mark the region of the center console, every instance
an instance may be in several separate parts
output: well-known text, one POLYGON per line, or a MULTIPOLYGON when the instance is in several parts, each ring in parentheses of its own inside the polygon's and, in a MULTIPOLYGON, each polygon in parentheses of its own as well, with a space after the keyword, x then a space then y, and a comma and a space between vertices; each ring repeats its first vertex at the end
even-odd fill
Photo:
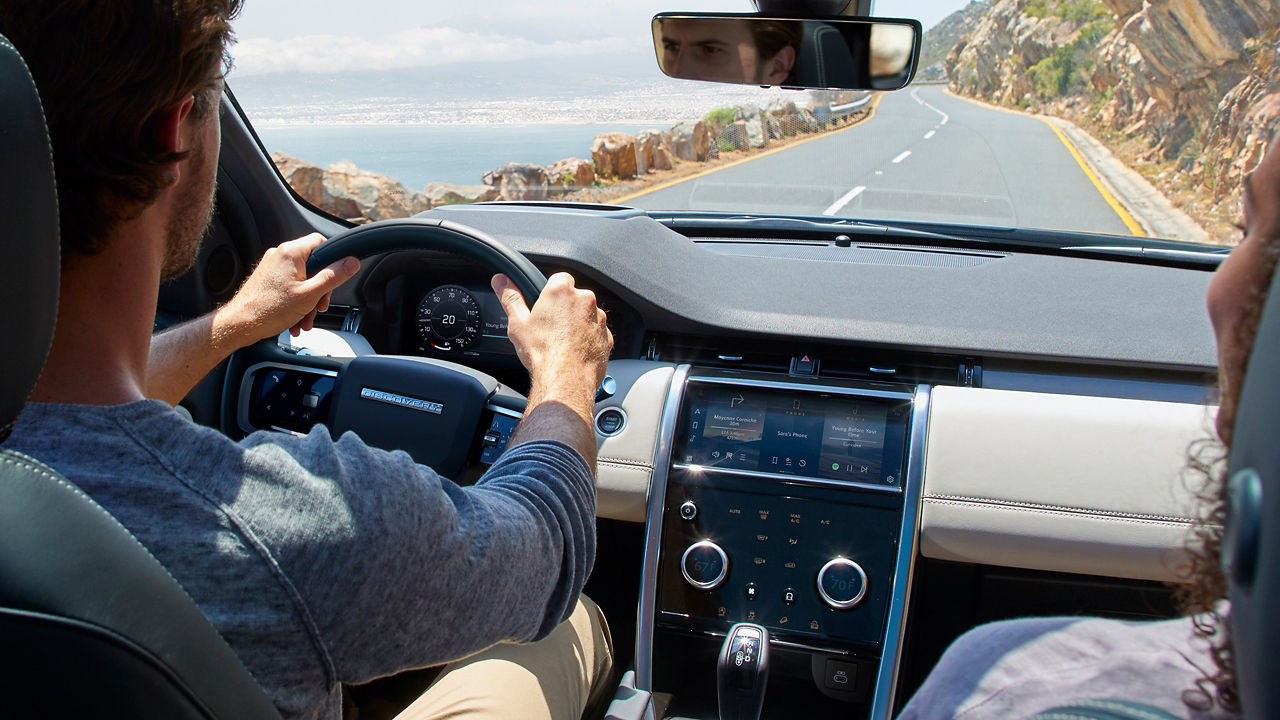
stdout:
POLYGON ((637 687, 653 692, 662 716, 716 718, 716 663, 726 632, 738 622, 765 627, 771 657, 763 717, 795 717, 799 709, 845 717, 889 717, 915 546, 928 386, 847 382, 692 369, 683 365, 676 373, 667 402, 650 500, 636 673, 637 687))

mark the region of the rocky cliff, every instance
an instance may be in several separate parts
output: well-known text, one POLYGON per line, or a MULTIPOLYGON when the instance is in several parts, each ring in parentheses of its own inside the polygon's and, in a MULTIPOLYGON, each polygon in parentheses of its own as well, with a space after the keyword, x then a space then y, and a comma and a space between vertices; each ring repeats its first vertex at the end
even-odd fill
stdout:
POLYGON ((990 8, 991 4, 990 0, 973 0, 968 5, 948 16, 924 33, 921 44, 921 53, 916 80, 928 82, 946 80, 945 61, 952 48, 966 36, 974 30, 990 8))
POLYGON ((1280 37, 1280 0, 996 0, 971 32, 954 46, 945 63, 952 91, 995 103, 1068 116, 1100 131, 1113 145, 1139 139, 1144 146, 1130 159, 1174 199, 1186 195, 1187 210, 1221 241, 1231 236, 1222 229, 1239 196, 1240 176, 1257 162, 1280 122, 1280 72, 1277 68, 1277 41, 1280 37), (1201 204, 1206 194, 1213 202, 1201 204))

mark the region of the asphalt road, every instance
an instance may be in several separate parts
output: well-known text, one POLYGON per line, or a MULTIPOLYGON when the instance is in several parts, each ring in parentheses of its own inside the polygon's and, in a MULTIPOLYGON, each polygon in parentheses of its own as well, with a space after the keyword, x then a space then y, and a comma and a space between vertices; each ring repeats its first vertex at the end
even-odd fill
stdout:
POLYGON ((904 219, 1074 230, 1130 235, 1130 230, 1053 129, 1043 121, 1024 115, 991 109, 947 95, 940 86, 921 86, 883 94, 873 116, 859 125, 716 170, 637 196, 621 200, 623 204, 653 210, 688 210, 820 215, 866 219, 904 219))

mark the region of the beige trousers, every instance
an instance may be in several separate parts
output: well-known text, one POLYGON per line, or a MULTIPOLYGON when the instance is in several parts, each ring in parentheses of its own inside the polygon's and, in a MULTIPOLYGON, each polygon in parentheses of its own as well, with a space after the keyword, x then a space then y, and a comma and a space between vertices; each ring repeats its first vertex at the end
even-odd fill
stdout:
POLYGON ((582 596, 572 615, 547 637, 532 644, 499 644, 470 657, 448 664, 424 693, 398 716, 396 720, 460 719, 564 720, 580 718, 587 707, 597 707, 611 696, 610 680, 613 662, 612 642, 602 612, 589 598, 582 596))

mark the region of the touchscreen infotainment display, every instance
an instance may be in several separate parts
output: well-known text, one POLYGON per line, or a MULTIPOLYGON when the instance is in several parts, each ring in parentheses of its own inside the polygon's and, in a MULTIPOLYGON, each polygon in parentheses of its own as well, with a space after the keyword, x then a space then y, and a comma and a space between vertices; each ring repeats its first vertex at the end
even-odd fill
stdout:
POLYGON ((841 480, 898 488, 900 484, 910 400, 836 393, 765 389, 694 381, 688 387, 682 425, 684 432, 678 436, 675 458, 680 464, 841 480))

